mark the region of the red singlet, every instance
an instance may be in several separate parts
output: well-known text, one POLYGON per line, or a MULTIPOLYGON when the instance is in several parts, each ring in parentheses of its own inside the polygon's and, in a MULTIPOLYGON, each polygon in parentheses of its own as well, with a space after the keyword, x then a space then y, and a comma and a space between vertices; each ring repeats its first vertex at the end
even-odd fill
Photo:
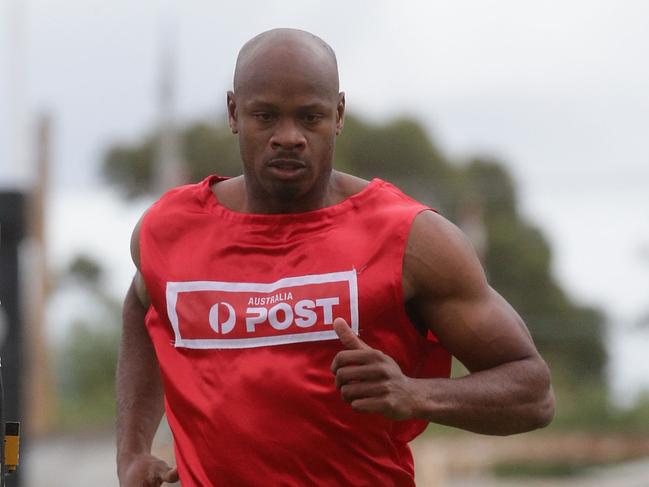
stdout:
POLYGON ((425 428, 424 421, 391 421, 377 414, 356 414, 336 390, 330 364, 342 347, 332 328, 333 319, 342 316, 368 345, 389 354, 409 377, 448 377, 451 356, 430 337, 422 338, 405 314, 402 292, 402 261, 411 223, 418 213, 427 209, 384 181, 375 178, 365 189, 336 205, 305 213, 264 215, 238 213, 223 207, 216 199, 210 187, 221 179, 213 175, 200 183, 177 188, 164 195, 145 215, 140 236, 142 272, 153 303, 145 319, 163 375, 168 420, 174 436, 177 461, 182 487, 237 486, 414 486, 413 460, 407 443, 425 428))

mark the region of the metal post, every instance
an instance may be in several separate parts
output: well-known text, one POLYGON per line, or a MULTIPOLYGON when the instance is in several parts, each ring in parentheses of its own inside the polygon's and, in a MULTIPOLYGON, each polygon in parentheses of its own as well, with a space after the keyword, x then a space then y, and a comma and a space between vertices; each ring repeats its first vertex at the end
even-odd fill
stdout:
MULTIPOLYGON (((2 405, 2 413, 6 419, 22 421, 22 373, 24 369, 23 356, 23 318, 20 307, 21 300, 18 263, 19 245, 25 234, 25 197, 23 193, 15 191, 0 192, 0 301, 5 323, 4 338, 0 344, 0 357, 2 357, 2 379, 4 391, 4 398, 2 405)), ((20 476, 18 472, 7 479, 6 485, 16 487, 20 486, 20 476)), ((4 421, 0 428, 4 439, 4 421)))

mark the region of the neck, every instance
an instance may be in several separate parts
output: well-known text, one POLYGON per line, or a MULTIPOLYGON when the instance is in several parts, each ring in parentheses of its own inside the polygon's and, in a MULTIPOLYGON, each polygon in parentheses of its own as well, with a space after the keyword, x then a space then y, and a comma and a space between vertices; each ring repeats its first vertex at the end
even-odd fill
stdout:
POLYGON ((325 175, 303 194, 296 194, 291 186, 283 187, 277 187, 275 191, 271 192, 259 187, 244 176, 243 181, 243 190, 245 197, 242 211, 246 213, 268 214, 299 213, 316 210, 337 203, 337 182, 335 174, 333 170, 329 174, 325 175))

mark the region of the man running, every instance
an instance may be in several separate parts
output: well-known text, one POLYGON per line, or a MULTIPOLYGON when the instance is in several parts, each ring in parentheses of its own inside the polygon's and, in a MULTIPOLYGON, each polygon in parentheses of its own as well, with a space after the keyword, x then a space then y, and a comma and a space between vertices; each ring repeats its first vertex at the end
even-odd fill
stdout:
POLYGON ((121 487, 157 486, 180 478, 183 486, 414 485, 414 468, 408 444, 430 421, 485 434, 507 435, 548 425, 555 409, 549 372, 519 315, 488 283, 478 260, 462 233, 445 219, 378 178, 368 182, 332 169, 335 140, 343 128, 345 97, 340 90, 335 52, 322 39, 301 30, 278 29, 259 34, 243 47, 237 60, 233 90, 226 95, 230 127, 239 140, 243 175, 229 179, 216 176, 169 191, 144 214, 133 234, 131 249, 137 272, 124 302, 124 326, 117 373, 118 430, 117 465, 121 487), (152 439, 165 410, 173 434, 178 468, 172 468, 150 454, 152 439), (464 378, 449 379, 451 353, 472 372, 464 378))

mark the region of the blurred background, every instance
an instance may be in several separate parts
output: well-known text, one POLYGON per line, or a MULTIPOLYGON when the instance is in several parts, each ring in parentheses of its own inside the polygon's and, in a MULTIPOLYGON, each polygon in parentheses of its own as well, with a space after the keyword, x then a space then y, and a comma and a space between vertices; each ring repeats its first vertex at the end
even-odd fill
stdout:
MULTIPOLYGON (((336 145, 336 168, 368 178, 382 177, 436 208, 465 231, 481 257, 492 285, 519 310, 552 370, 557 399, 556 419, 546 430, 508 438, 489 438, 433 425, 415 443, 418 485, 448 486, 551 485, 600 486, 646 486, 649 478, 649 293, 649 3, 641 1, 491 2, 302 1, 222 3, 201 1, 4 0, 0 5, 0 338, 7 419, 20 419, 24 432, 21 468, 9 486, 117 486, 114 471, 114 377, 121 302, 134 271, 129 252, 129 234, 142 213, 165 188, 212 174, 240 174, 237 142, 226 126, 225 101, 239 47, 255 34, 273 27, 299 27, 323 37, 336 51, 348 109, 345 128, 336 145)), ((171 436, 163 424, 155 450, 172 461, 171 436)))

